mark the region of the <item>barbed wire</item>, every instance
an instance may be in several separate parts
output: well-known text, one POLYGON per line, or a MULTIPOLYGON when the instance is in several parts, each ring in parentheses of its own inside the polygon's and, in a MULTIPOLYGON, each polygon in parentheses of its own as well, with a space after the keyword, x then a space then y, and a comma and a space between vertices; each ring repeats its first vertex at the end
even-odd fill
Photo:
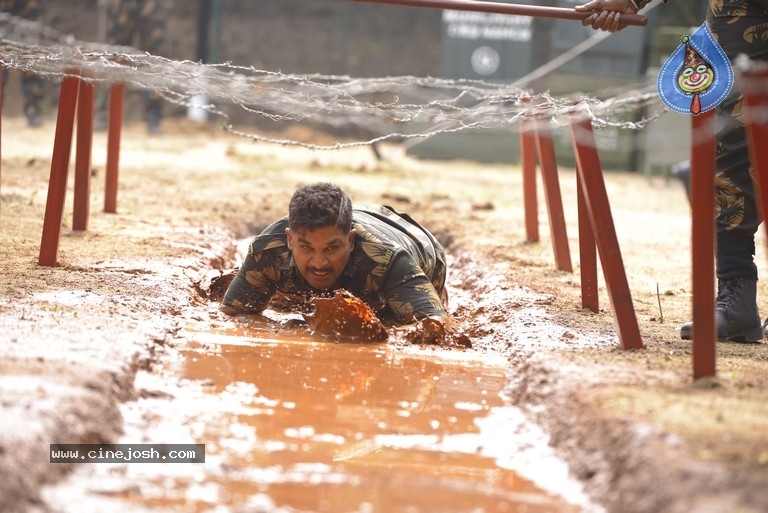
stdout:
POLYGON ((408 76, 369 78, 329 75, 292 75, 229 63, 207 64, 185 60, 177 61, 126 47, 80 41, 35 22, 0 13, 0 65, 9 69, 32 72, 52 80, 75 75, 85 80, 110 84, 120 82, 131 88, 151 90, 170 103, 187 108, 200 108, 221 119, 224 130, 235 135, 269 143, 301 146, 313 149, 333 149, 372 144, 387 140, 401 141, 469 130, 518 130, 521 118, 535 116, 556 128, 566 126, 572 118, 589 118, 596 129, 610 127, 639 130, 666 113, 653 84, 639 84, 636 89, 607 90, 589 95, 582 93, 558 97, 545 93, 536 93, 507 84, 477 80, 408 76), (284 138, 273 138, 233 126, 231 109, 276 122, 316 123, 335 128, 355 127, 359 140, 322 145, 284 138))

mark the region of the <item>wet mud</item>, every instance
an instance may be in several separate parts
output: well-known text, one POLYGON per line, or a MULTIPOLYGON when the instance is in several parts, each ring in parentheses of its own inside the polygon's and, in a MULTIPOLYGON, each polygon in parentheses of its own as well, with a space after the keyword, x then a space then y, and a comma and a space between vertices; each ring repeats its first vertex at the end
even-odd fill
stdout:
MULTIPOLYGON (((619 350, 609 305, 596 314, 580 311, 576 276, 554 271, 548 246, 523 244, 519 174, 515 168, 421 163, 402 158, 398 149, 383 148, 391 162, 382 168, 369 164, 370 154, 326 153, 309 155, 289 149, 242 144, 175 123, 161 139, 146 140, 139 127, 126 132, 134 141, 125 153, 120 215, 104 215, 95 204, 89 232, 69 232, 66 214, 61 239, 60 266, 49 270, 36 265, 51 143, 44 139, 54 131, 27 131, 22 121, 4 120, 3 186, 2 207, 3 302, 0 323, 3 382, 0 387, 0 475, 1 512, 87 513, 216 510, 207 504, 230 504, 221 511, 278 511, 267 489, 274 483, 243 463, 256 442, 255 407, 244 398, 259 397, 258 383, 237 381, 218 387, 210 381, 182 377, 188 357, 206 358, 241 351, 233 341, 242 335, 217 314, 215 302, 198 293, 208 285, 201 274, 233 265, 232 233, 216 227, 227 226, 243 238, 248 234, 237 222, 280 216, 295 185, 328 173, 362 200, 393 202, 405 211, 420 212, 450 250, 451 316, 472 345, 452 349, 437 359, 498 356, 506 368, 502 407, 478 415, 477 423, 494 441, 510 439, 510 426, 514 408, 546 438, 544 442, 595 502, 620 513, 759 512, 767 502, 764 432, 765 346, 719 345, 719 382, 690 385, 690 344, 679 341, 674 327, 689 319, 687 237, 689 206, 679 203, 679 190, 646 183, 641 177, 605 174, 611 194, 623 199, 614 210, 641 325, 648 348, 640 353, 619 350), (148 443, 217 439, 204 473, 193 465, 170 467, 78 465, 53 469, 47 460, 47 443, 106 440, 111 442, 148 443), (191 335, 190 321, 211 325, 217 335, 200 342, 191 335), (647 255, 665 255, 664 265, 647 255), (488 201, 496 208, 474 210, 488 201), (664 311, 660 320, 659 283, 664 311), (259 493, 252 493, 251 482, 259 483, 259 493)), ((355 446, 354 438, 309 451, 327 467, 357 472, 355 456, 373 467, 395 450, 385 444, 355 446), (332 461, 339 448, 349 449, 350 460, 332 461)), ((494 475, 512 475, 545 491, 546 500, 566 494, 566 506, 580 505, 579 498, 545 487, 548 477, 527 474, 543 467, 538 455, 517 467, 496 454, 465 455, 455 456, 464 469, 497 460, 494 475)), ((386 353, 437 350, 413 345, 391 329, 386 353)), ((570 212, 576 210, 572 177, 566 169, 563 197, 570 212)), ((293 444, 315 444, 313 432, 283 430, 293 444)), ((264 347, 277 342, 278 322, 256 337, 264 347)), ((298 467, 302 476, 337 476, 298 467)), ((292 334, 298 344, 317 342, 292 334)), ((495 484, 491 494, 509 493, 495 484)), ((420 447, 414 454, 437 455, 420 447)), ((395 479, 381 469, 380 480, 395 479)))
MULTIPOLYGON (((206 443, 206 465, 77 465, 61 483, 43 486, 39 511, 93 513, 161 511, 338 511, 337 503, 348 511, 466 511, 475 504, 487 511, 601 512, 606 511, 687 511, 688 499, 701 482, 711 483, 712 498, 722 493, 721 474, 689 465, 682 445, 647 427, 640 437, 634 424, 606 418, 572 393, 571 386, 584 380, 579 366, 558 360, 550 350, 564 344, 581 349, 615 344, 611 336, 575 332, 555 323, 542 307, 551 297, 509 283, 466 253, 454 254, 450 309, 460 332, 472 339, 472 349, 413 345, 398 328, 389 328, 387 343, 349 344, 316 337, 300 317, 271 312, 266 318, 245 325, 220 315, 209 295, 199 294, 212 262, 181 263, 182 269, 145 263, 144 271, 123 264, 135 291, 140 286, 163 290, 149 302, 136 295, 114 295, 132 312, 123 328, 127 333, 148 318, 156 318, 159 305, 164 304, 162 319, 175 321, 154 326, 153 342, 138 351, 122 380, 123 391, 107 400, 121 412, 123 434, 108 441, 120 443, 206 443), (662 463, 667 476, 688 476, 684 486, 668 486, 654 478, 662 463), (175 308, 165 304, 164 297, 176 297, 175 308)), ((39 492, 34 481, 20 488, 20 504, 39 492)), ((64 312, 73 293, 46 296, 64 312)), ((84 291, 74 303, 104 303, 98 296, 84 291)), ((77 414, 102 419, 104 411, 85 408, 77 414)), ((102 387, 115 377, 107 374, 96 381, 102 387)), ((37 476, 41 483, 61 478, 37 476)), ((27 507, 7 511, 38 511, 27 507)))
POLYGON ((364 512, 368 511, 576 513, 601 510, 590 502, 561 459, 549 448, 546 435, 504 397, 508 367, 502 358, 469 354, 437 348, 393 348, 385 343, 359 343, 329 340, 327 335, 275 332, 271 323, 209 329, 197 322, 185 327, 185 342, 174 359, 152 373, 141 373, 137 381, 146 388, 142 398, 126 410, 129 427, 125 438, 136 440, 134 429, 153 440, 168 440, 171 436, 206 445, 206 464, 195 465, 101 465, 75 480, 87 480, 89 489, 109 498, 105 511, 129 510, 138 505, 194 511, 295 511, 364 512), (130 473, 130 486, 116 486, 110 475, 130 473), (140 419, 132 429, 131 419, 140 419))
POLYGON ((386 329, 371 308, 346 290, 338 290, 332 298, 315 298, 314 303, 314 311, 303 316, 313 334, 327 337, 332 340, 342 340, 352 342, 376 342, 384 341, 389 337, 386 329))
MULTIPOLYGON (((216 507, 229 511, 455 511, 602 512, 603 508, 591 500, 562 457, 554 452, 547 434, 518 407, 509 387, 511 347, 522 356, 528 343, 538 347, 558 329, 535 302, 547 300, 519 287, 510 287, 466 255, 456 259, 450 292, 456 331, 472 341, 474 348, 414 344, 409 329, 386 327, 387 342, 350 342, 343 337, 334 338, 333 307, 324 313, 332 329, 320 333, 300 315, 268 311, 245 322, 218 313, 214 294, 206 284, 221 272, 185 272, 193 284, 188 291, 189 306, 176 312, 182 324, 170 343, 137 370, 132 400, 121 405, 125 431, 116 443, 205 443, 207 460, 203 466, 162 464, 82 465, 62 484, 47 487, 43 497, 48 504, 86 504, 99 513, 172 510, 203 511, 216 507)), ((571 336, 572 344, 595 343, 594 337, 571 336)))

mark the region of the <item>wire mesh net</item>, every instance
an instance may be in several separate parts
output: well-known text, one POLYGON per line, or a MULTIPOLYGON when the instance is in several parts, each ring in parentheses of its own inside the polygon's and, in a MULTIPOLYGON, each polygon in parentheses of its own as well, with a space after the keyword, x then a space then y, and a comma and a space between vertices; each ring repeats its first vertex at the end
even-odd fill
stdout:
POLYGON ((266 142, 320 149, 337 149, 350 146, 369 145, 382 141, 429 137, 440 134, 471 130, 516 130, 522 117, 533 116, 557 126, 564 126, 571 117, 588 117, 596 130, 609 126, 625 129, 640 129, 665 113, 653 84, 640 84, 637 88, 556 97, 546 93, 538 93, 503 83, 410 76, 369 78, 329 75, 294 75, 226 63, 206 64, 187 60, 177 61, 123 46, 113 46, 77 40, 37 23, 0 12, 0 65, 10 69, 33 72, 54 81, 68 75, 79 75, 85 80, 107 83, 121 82, 129 88, 151 91, 177 106, 202 109, 221 120, 223 129, 236 135, 266 142), (345 128, 345 138, 332 144, 322 145, 284 138, 272 138, 249 129, 248 120, 262 119, 290 123, 311 123, 332 128, 345 128), (235 125, 233 112, 246 122, 235 125))

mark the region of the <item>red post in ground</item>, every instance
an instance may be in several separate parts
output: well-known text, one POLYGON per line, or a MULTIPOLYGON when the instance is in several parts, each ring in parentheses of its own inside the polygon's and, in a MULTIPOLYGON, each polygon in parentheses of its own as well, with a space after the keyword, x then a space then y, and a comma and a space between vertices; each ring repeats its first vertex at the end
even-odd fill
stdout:
POLYGON ((56 265, 59 242, 61 224, 65 199, 68 168, 70 156, 76 106, 80 79, 73 75, 74 71, 68 70, 62 79, 53 152, 51 163, 51 168, 38 265, 54 267, 56 265))
POLYGON ((77 113, 77 128, 74 193, 73 204, 73 230, 87 230, 88 225, 90 194, 90 176, 92 145, 93 127, 94 85, 91 81, 80 80, 77 113))
POLYGON ((533 124, 532 120, 522 117, 520 125, 520 138, 523 193, 526 235, 526 242, 539 242, 538 209, 536 175, 536 145, 533 124))
POLYGON ((589 216, 589 212, 583 190, 583 184, 582 173, 577 173, 577 199, 580 259, 580 270, 582 301, 582 307, 594 312, 599 312, 599 306, 596 243, 589 216))
POLYGON ((2 160, 3 152, 2 150, 3 146, 3 68, 4 67, 0 66, 0 179, 3 175, 3 158, 2 160))
POLYGON ((2 175, 2 158, 1 160, 2 152, 1 150, 2 146, 2 115, 3 95, 3 91, 4 83, 3 85, 2 74, 3 68, 4 67, 0 66, 0 178, 2 175))
POLYGON ((623 349, 642 349, 643 345, 629 288, 602 173, 602 168, 599 157, 590 119, 579 119, 572 115, 570 121, 570 128, 577 164, 577 172, 580 176, 580 185, 600 258, 617 329, 623 349))
POLYGON ((540 163, 543 183, 556 265, 559 270, 569 272, 573 270, 570 256, 561 195, 555 151, 547 120, 537 119, 535 121, 538 158, 540 163))
POLYGON ((108 136, 104 212, 109 213, 117 213, 117 197, 119 166, 119 160, 122 120, 124 92, 124 84, 120 83, 116 83, 111 86, 109 100, 108 136))
POLYGON ((715 160, 714 109, 692 117, 692 143, 690 189, 692 217, 692 274, 693 318, 692 346, 693 374, 694 379, 716 376, 716 330, 714 314, 714 280, 715 227, 714 180, 715 160))

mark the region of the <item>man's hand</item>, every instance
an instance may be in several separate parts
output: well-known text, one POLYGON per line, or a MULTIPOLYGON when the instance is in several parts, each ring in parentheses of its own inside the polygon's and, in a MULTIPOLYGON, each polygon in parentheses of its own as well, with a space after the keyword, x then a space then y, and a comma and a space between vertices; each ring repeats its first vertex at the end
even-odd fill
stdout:
POLYGON ((592 12, 592 14, 582 20, 582 25, 591 27, 596 30, 601 30, 609 32, 617 32, 625 28, 627 25, 621 22, 621 13, 636 14, 638 10, 637 6, 633 0, 591 0, 587 3, 575 7, 575 10, 583 12, 592 12))
POLYGON ((446 345, 446 323, 447 319, 443 317, 428 317, 416 322, 412 327, 405 335, 406 340, 412 344, 421 345, 427 344, 442 345, 446 345))

